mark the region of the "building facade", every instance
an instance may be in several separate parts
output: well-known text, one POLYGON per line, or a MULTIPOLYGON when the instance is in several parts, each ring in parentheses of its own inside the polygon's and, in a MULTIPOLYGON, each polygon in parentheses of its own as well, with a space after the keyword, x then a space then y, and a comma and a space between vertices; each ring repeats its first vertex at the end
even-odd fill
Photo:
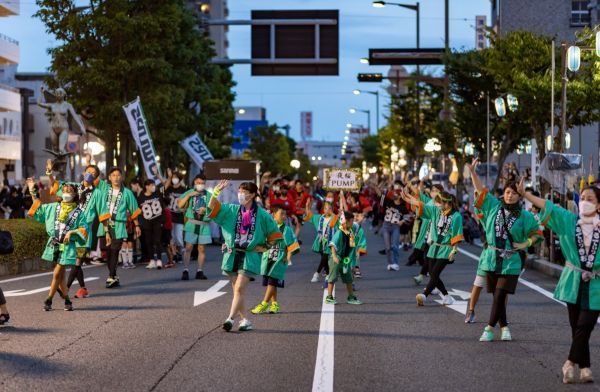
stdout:
POLYGON ((229 46, 229 42, 227 38, 228 26, 222 25, 214 25, 208 26, 208 20, 223 20, 227 18, 229 14, 229 11, 226 0, 188 0, 189 7, 199 16, 202 25, 201 28, 208 29, 209 35, 214 44, 217 58, 227 58, 227 51, 229 46))

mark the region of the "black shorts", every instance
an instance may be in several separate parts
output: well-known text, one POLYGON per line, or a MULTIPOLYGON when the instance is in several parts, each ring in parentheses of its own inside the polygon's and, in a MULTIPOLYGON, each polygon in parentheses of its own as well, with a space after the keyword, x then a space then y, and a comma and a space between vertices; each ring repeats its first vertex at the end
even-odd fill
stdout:
POLYGON ((127 238, 122 241, 124 242, 130 242, 130 243, 135 241, 135 231, 134 231, 130 233, 128 231, 127 236, 127 238))
POLYGON ((519 275, 503 275, 488 271, 487 273, 486 271, 487 290, 488 293, 494 293, 497 288, 507 291, 510 295, 515 293, 518 282, 519 275))
POLYGON ((263 274, 263 280, 262 285, 266 287, 267 286, 273 286, 279 288, 284 288, 284 280, 275 279, 268 276, 264 276, 263 274))

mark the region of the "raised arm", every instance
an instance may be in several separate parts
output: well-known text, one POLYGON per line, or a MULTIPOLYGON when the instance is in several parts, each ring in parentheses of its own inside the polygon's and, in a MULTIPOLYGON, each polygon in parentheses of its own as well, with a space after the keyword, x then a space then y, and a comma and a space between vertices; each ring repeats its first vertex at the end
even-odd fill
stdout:
POLYGON ((218 202, 217 198, 221 191, 231 184, 229 180, 221 180, 214 189, 210 200, 208 205, 208 209, 212 210, 216 207, 218 202))
POLYGON ((38 105, 39 106, 46 109, 50 109, 51 107, 51 105, 46 103, 43 103, 41 100, 42 95, 43 97, 45 90, 43 86, 41 89, 41 93, 38 97, 37 103, 38 105))
POLYGON ((478 159, 474 159, 471 164, 465 164, 470 173, 471 179, 476 192, 480 193, 483 191, 484 187, 481 182, 479 177, 476 173, 476 168, 479 163, 478 159))
POLYGON ((518 193, 522 195, 525 199, 529 201, 537 208, 541 210, 545 209, 546 205, 546 201, 543 199, 532 194, 531 192, 525 191, 524 182, 525 178, 524 177, 520 179, 517 190, 518 190, 518 193))
POLYGON ((46 169, 46 175, 48 176, 50 183, 50 189, 52 189, 56 181, 55 177, 53 175, 53 161, 50 159, 47 160, 46 169))

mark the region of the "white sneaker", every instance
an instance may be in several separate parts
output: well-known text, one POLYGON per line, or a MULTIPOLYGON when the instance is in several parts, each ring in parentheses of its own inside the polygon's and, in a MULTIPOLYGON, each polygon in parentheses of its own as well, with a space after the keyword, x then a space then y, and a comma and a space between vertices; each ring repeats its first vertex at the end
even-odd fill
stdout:
POLYGON ((162 269, 163 267, 162 261, 161 260, 157 260, 156 263, 156 268, 158 269, 162 269))
POLYGON ((312 280, 311 278, 311 283, 314 283, 319 282, 319 273, 317 272, 316 271, 313 275, 312 280))
POLYGON ((129 261, 128 264, 128 268, 131 269, 135 269, 136 267, 136 266, 133 262, 129 261))
POLYGON ((424 306, 425 300, 426 302, 426 297, 424 294, 420 293, 416 295, 416 300, 417 306, 424 306))
POLYGON ((442 299, 442 304, 446 306, 453 305, 455 301, 453 297, 452 296, 448 294, 449 295, 444 296, 443 301, 442 299))
POLYGON ((240 321, 238 329, 240 331, 249 331, 253 329, 253 326, 250 320, 246 319, 244 319, 240 321))
POLYGON ((393 265, 389 264, 387 266, 387 271, 391 271, 392 270, 392 266, 393 265))
POLYGON ((123 269, 128 269, 130 268, 128 263, 126 262, 125 261, 121 267, 123 269))
POLYGON ((431 293, 433 295, 441 295, 441 291, 440 293, 439 289, 435 288, 431 293))
POLYGON ((397 264, 392 264, 391 266, 391 270, 392 269, 395 271, 399 271, 399 265, 397 264))
POLYGON ((151 260, 146 267, 146 269, 156 269, 156 264, 154 260, 151 260))

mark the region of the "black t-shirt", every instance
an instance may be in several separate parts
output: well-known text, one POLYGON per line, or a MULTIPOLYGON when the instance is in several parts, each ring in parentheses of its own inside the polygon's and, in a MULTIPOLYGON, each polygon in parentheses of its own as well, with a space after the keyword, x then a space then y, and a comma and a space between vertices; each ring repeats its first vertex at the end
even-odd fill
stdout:
POLYGON ((145 193, 141 193, 138 197, 138 201, 139 207, 141 211, 140 218, 140 223, 142 226, 151 223, 160 222, 164 222, 163 205, 162 194, 158 191, 156 191, 148 197, 145 193))
POLYGON ((405 214, 408 214, 409 212, 404 201, 399 204, 395 204, 394 201, 388 198, 385 198, 383 206, 384 217, 384 221, 394 224, 399 225, 403 218, 405 214))
POLYGON ((171 211, 172 222, 178 224, 184 224, 184 211, 179 209, 177 205, 177 200, 188 190, 185 186, 181 186, 177 188, 170 186, 165 192, 165 200, 167 204, 167 208, 171 211))

